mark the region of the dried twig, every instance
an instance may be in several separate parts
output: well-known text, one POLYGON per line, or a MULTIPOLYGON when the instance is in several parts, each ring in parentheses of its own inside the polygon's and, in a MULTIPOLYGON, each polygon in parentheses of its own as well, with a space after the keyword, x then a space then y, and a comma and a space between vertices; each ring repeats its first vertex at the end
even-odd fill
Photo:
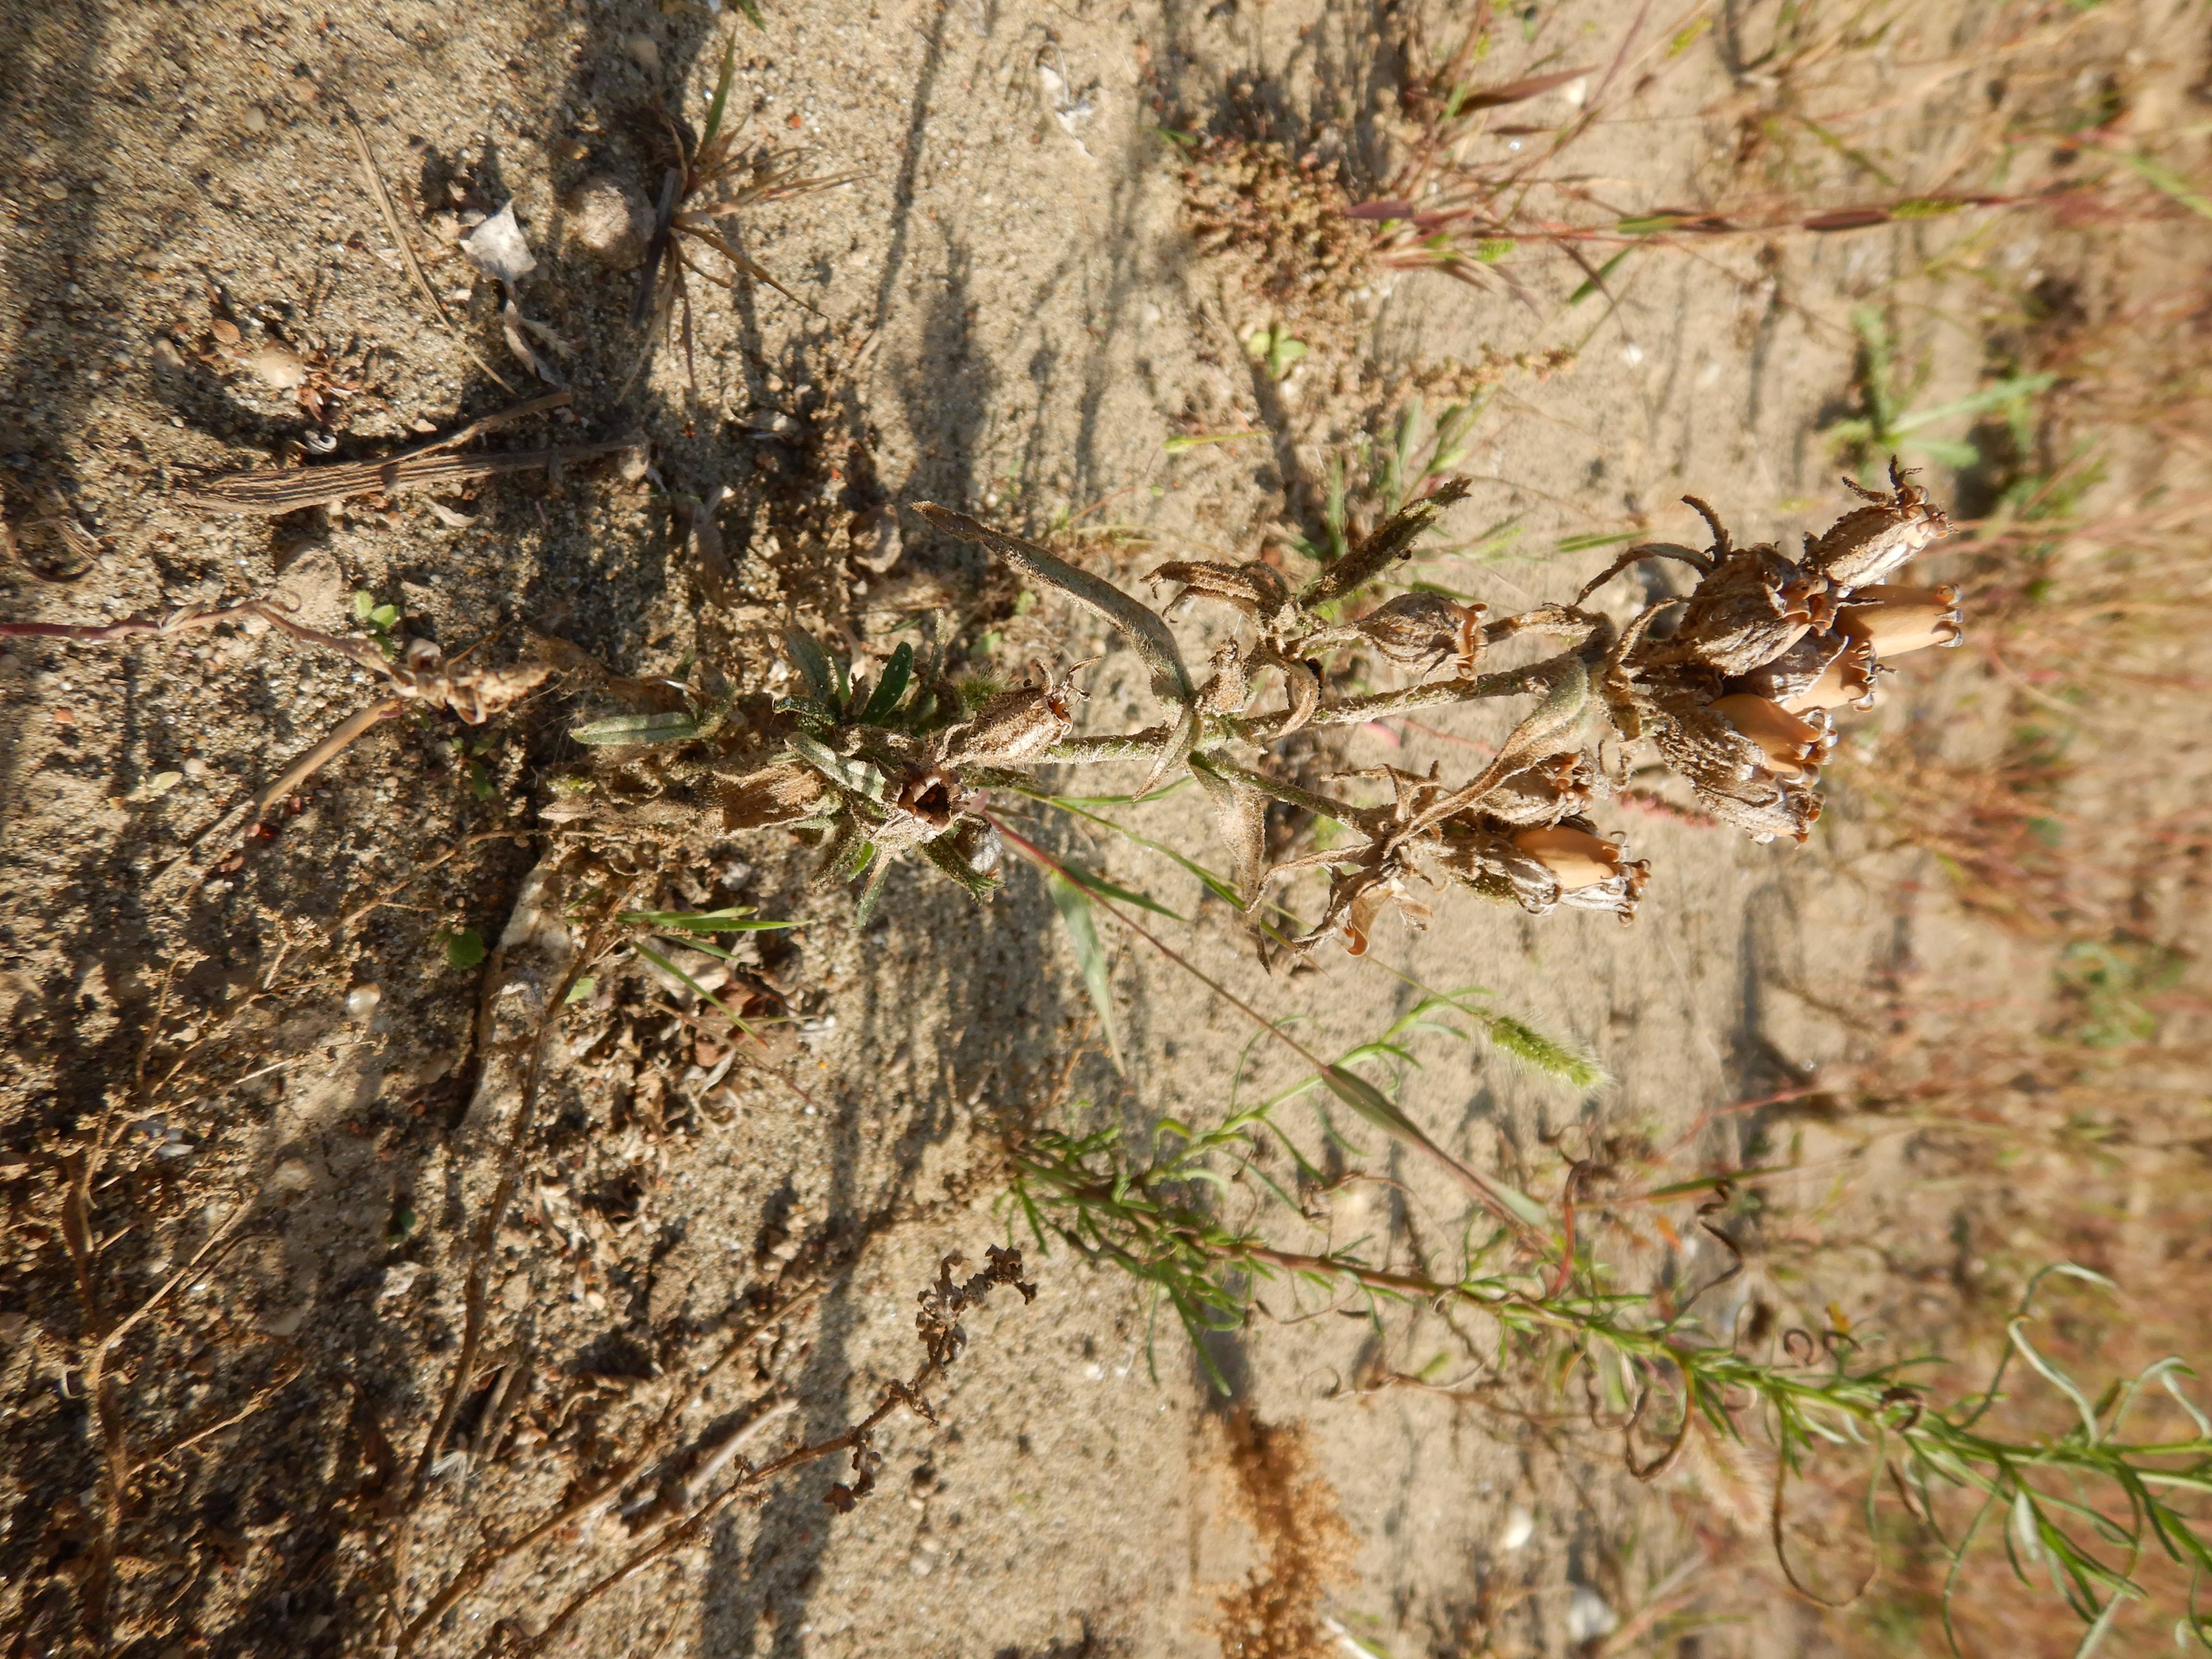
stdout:
POLYGON ((633 437, 597 443, 488 455, 459 455, 418 451, 385 460, 291 469, 256 469, 222 475, 205 481, 196 489, 179 492, 177 499, 205 510, 264 516, 275 516, 355 496, 423 489, 465 480, 549 468, 635 450, 644 441, 633 437))

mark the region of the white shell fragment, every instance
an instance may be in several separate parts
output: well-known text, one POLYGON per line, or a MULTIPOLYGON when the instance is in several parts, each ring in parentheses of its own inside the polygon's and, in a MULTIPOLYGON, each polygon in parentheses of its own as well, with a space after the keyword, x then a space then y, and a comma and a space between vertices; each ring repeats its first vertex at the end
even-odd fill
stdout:
POLYGON ((514 216, 512 199, 459 240, 459 249, 479 270, 511 286, 534 270, 537 264, 514 216))

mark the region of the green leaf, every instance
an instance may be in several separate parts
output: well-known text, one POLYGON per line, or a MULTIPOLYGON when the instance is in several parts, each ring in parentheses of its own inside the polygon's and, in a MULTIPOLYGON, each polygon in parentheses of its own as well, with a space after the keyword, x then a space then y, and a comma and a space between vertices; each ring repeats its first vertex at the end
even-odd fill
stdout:
POLYGON ((757 29, 765 32, 765 22, 757 0, 733 0, 738 9, 757 29))
POLYGON ((749 1036, 757 1036, 752 1027, 670 958, 639 941, 634 946, 639 955, 676 978, 701 1000, 702 1005, 723 1014, 732 1026, 749 1036))
POLYGON ((458 933, 441 934, 447 962, 454 969, 465 970, 475 968, 483 963, 488 950, 480 933, 472 928, 458 933))
POLYGON ((569 737, 580 744, 598 746, 639 745, 684 742, 698 735, 701 728, 696 716, 681 711, 611 716, 571 728, 569 737))
POLYGON ((733 77, 735 44, 733 40, 727 43, 721 62, 715 88, 705 120, 699 147, 702 150, 714 143, 720 131, 725 114, 733 77))
POLYGON ((568 1006, 589 998, 596 993, 597 981, 593 975, 583 975, 574 982, 563 1001, 563 1006, 568 1006))
POLYGON ((2151 185, 2192 212, 2212 220, 2212 199, 2195 189, 2184 176, 2150 156, 2139 153, 2128 153, 2122 157, 2128 166, 2151 185))
POLYGON ((1635 244, 1623 248, 1599 267, 1595 273, 1577 287, 1571 295, 1568 303, 1571 307, 1579 304, 1594 295, 1603 292, 1603 283, 1635 249, 1635 244))
POLYGON ((1370 1082, 1341 1066, 1329 1066, 1320 1073, 1322 1082, 1340 1101, 1362 1117, 1390 1135, 1437 1156, 1471 1180, 1521 1220, 1539 1230, 1547 1226, 1550 1219, 1543 1206, 1516 1189, 1468 1169, 1440 1147, 1401 1110, 1370 1082))
POLYGON ((889 659, 876 690, 857 718, 860 725, 882 726, 889 720, 909 684, 915 655, 911 644, 902 643, 889 659))
POLYGON ((793 629, 787 635, 787 644, 792 661, 800 671, 817 700, 832 706, 833 713, 836 712, 833 693, 836 684, 828 657, 811 637, 793 629))
POLYGON ((753 915, 749 907, 732 907, 709 912, 625 911, 618 914, 617 921, 627 925, 665 930, 669 929, 708 934, 782 929, 799 925, 794 921, 762 918, 753 915))
POLYGON ((871 801, 882 802, 886 787, 883 773, 870 762, 842 758, 817 740, 796 733, 787 740, 790 749, 834 783, 871 801))
POLYGON ((1089 891, 1102 896, 1122 901, 1177 921, 1186 920, 1175 911, 1146 896, 1120 886, 1073 862, 1063 860, 1060 866, 1068 878, 1089 891))
POLYGON ((1056 872, 1047 871, 1047 884, 1075 951, 1085 984, 1098 1015, 1116 1071, 1127 1070, 1113 1004, 1108 957, 1096 928, 1091 906, 1081 888, 1056 872))

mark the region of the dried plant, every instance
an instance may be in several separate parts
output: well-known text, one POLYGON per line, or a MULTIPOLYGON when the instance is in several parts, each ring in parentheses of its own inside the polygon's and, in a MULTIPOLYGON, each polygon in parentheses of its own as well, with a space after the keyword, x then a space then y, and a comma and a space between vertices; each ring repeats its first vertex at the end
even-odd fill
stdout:
MULTIPOLYGON (((1329 876, 1323 914, 1285 943, 1301 954, 1333 938, 1364 955, 1382 912, 1395 906, 1418 927, 1429 913, 1421 891, 1449 881, 1540 916, 1563 905, 1632 916, 1650 872, 1587 814, 1620 775, 1601 763, 1594 727, 1626 751, 1647 743, 1712 814, 1759 839, 1804 839, 1819 814, 1818 769, 1834 741, 1831 710, 1869 702, 1894 656, 1960 637, 1953 590, 1900 587, 1887 580, 1948 528, 1943 514, 1893 468, 1892 488, 1846 514, 1792 560, 1770 544, 1736 550, 1711 508, 1692 501, 1713 530, 1709 550, 1649 543, 1628 550, 1576 598, 1492 622, 1480 607, 1418 590, 1370 605, 1370 593, 1465 487, 1451 482, 1400 510, 1297 590, 1267 562, 1169 562, 1152 574, 1173 593, 1158 611, 1041 548, 927 502, 914 510, 937 528, 979 545, 1121 632, 1134 647, 1167 713, 1161 724, 1109 736, 1076 735, 1077 686, 1048 666, 969 714, 902 646, 870 691, 807 640, 793 640, 807 687, 760 720, 678 714, 628 717, 627 740, 680 744, 659 767, 653 813, 720 811, 724 829, 797 826, 826 834, 825 874, 868 876, 865 914, 891 860, 917 852, 980 896, 994 890, 1005 841, 990 790, 1049 798, 1043 769, 1122 761, 1147 765, 1140 795, 1181 775, 1194 780, 1212 804, 1229 859, 1224 890, 1249 915, 1273 886, 1309 870, 1329 876), (1478 775, 1456 784, 1386 766, 1357 775, 1382 783, 1386 798, 1370 804, 1306 789, 1240 757, 1309 726, 1346 726, 1425 708, 1531 694, 1541 699, 1478 775), (1657 556, 1688 564, 1700 578, 1691 594, 1650 605, 1620 630, 1581 603, 1633 562, 1657 556), (1327 653, 1354 646, 1411 673, 1401 690, 1334 696, 1321 669, 1327 653), (1345 833, 1326 848, 1270 863, 1263 829, 1273 802, 1334 821, 1345 833), (1241 628, 1194 674, 1166 617, 1195 602, 1232 612, 1241 628), (1486 654, 1523 635, 1565 640, 1567 649, 1528 666, 1478 672, 1486 654), (1261 708, 1268 683, 1280 684, 1280 708, 1261 708), (1676 628, 1662 639, 1652 626, 1680 607, 1676 628)), ((639 784, 583 779, 556 810, 562 820, 614 825, 637 819, 639 784)))
POLYGON ((748 161, 738 154, 737 142, 743 124, 729 122, 729 100, 735 65, 735 40, 726 47, 702 130, 696 144, 689 143, 675 122, 662 118, 677 159, 662 175, 651 238, 630 313, 630 327, 663 334, 679 309, 687 373, 696 387, 692 321, 687 272, 734 289, 737 275, 767 285, 810 311, 765 269, 739 251, 720 219, 769 201, 835 187, 844 177, 801 177, 799 152, 766 152, 748 161), (694 251, 726 260, 735 275, 724 276, 695 261, 694 251))

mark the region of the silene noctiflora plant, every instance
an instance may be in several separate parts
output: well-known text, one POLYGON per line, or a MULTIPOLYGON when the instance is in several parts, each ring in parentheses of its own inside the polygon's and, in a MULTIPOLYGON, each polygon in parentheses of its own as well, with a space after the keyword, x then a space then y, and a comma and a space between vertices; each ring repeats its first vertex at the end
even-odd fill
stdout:
POLYGON ((1268 562, 1168 562, 1150 573, 1158 609, 1035 544, 930 502, 912 509, 937 529, 978 546, 1119 630, 1142 659, 1163 716, 1141 730, 1079 735, 1077 673, 1035 664, 1025 684, 974 702, 903 644, 871 688, 802 634, 790 638, 803 689, 766 707, 603 720, 577 735, 613 747, 617 763, 548 810, 559 819, 637 820, 717 811, 726 830, 780 825, 826 832, 828 875, 865 878, 864 915, 893 860, 914 853, 982 897, 997 885, 1005 843, 988 806, 992 789, 1043 796, 1043 769, 1138 760, 1148 767, 1140 794, 1185 774, 1206 793, 1229 854, 1224 892, 1255 918, 1271 888, 1304 870, 1325 870, 1330 886, 1322 914, 1284 939, 1299 954, 1333 939, 1363 955, 1380 914, 1394 906, 1418 927, 1430 913, 1423 894, 1449 881, 1540 915, 1563 906, 1633 916, 1650 869, 1591 816, 1644 747, 1685 780, 1705 809, 1761 841, 1804 838, 1821 810, 1816 784, 1838 709, 1868 707, 1892 658, 1960 637, 1953 589, 1897 586, 1891 578, 1948 528, 1944 514, 1893 464, 1889 492, 1871 493, 1792 558, 1773 544, 1736 548, 1711 507, 1687 497, 1712 530, 1706 550, 1656 542, 1631 547, 1574 599, 1492 620, 1485 607, 1419 589, 1382 597, 1391 570, 1466 486, 1453 481, 1397 512, 1298 586, 1268 562), (1422 709, 1510 696, 1537 700, 1481 772, 1459 781, 1385 765, 1360 772, 1388 799, 1365 804, 1298 787, 1262 769, 1268 746, 1306 727, 1356 725, 1422 709), (1698 573, 1693 591, 1648 605, 1622 627, 1584 606, 1606 581, 1650 557, 1682 562, 1698 573), (1342 826, 1328 847, 1270 863, 1263 825, 1279 801, 1342 826), (1407 676, 1403 688, 1338 696, 1322 677, 1328 653, 1359 646, 1407 676), (1186 659, 1168 618, 1200 604, 1233 612, 1236 631, 1197 666, 1186 659), (1524 634, 1559 642, 1556 653, 1521 666, 1486 670, 1490 654, 1524 634), (635 742, 677 740, 682 750, 645 780, 623 760, 635 742), (1620 751, 1608 768, 1598 754, 1607 738, 1620 751))

